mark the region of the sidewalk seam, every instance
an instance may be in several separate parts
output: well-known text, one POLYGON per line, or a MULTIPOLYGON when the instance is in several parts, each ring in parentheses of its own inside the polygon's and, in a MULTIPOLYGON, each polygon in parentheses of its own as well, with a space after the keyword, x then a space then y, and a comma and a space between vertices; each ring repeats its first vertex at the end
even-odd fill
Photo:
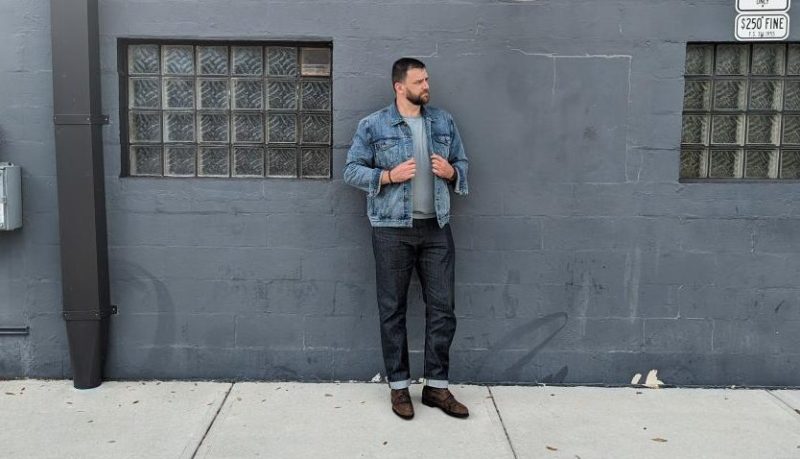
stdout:
POLYGON ((518 457, 503 420, 502 416, 498 407, 490 386, 486 386, 489 393, 495 409, 506 437, 514 459, 518 459, 518 457))
POLYGON ((216 411, 213 417, 209 423, 202 437, 198 443, 194 451, 191 456, 191 459, 195 459, 198 452, 215 422, 221 410, 224 406, 231 391, 235 384, 236 383, 230 383, 229 388, 228 388, 222 401, 216 411))
POLYGON ((770 395, 782 405, 788 408, 794 415, 793 417, 798 420, 800 420, 800 417, 797 416, 800 415, 800 410, 794 407, 775 394, 770 390, 765 391, 770 395))

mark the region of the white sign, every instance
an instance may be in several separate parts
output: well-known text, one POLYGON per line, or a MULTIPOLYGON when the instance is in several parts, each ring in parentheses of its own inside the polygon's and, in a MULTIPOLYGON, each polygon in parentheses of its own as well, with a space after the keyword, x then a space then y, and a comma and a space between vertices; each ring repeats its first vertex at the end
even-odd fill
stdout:
POLYGON ((784 12, 790 9, 790 0, 737 0, 737 11, 742 12, 784 12))
POLYGON ((783 13, 779 14, 739 14, 736 18, 735 32, 736 39, 740 41, 763 41, 784 40, 788 38, 789 34, 789 18, 788 14, 783 13))

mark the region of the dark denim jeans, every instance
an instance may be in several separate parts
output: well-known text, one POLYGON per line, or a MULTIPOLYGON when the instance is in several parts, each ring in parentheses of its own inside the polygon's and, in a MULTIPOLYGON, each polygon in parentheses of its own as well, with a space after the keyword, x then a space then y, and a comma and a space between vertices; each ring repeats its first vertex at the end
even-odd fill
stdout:
POLYGON ((410 375, 406 323, 407 297, 412 271, 416 269, 420 282, 426 307, 426 322, 424 364, 424 375, 429 385, 436 387, 447 387, 449 366, 449 351, 456 328, 456 318, 454 312, 454 274, 455 250, 450 225, 440 228, 435 217, 430 219, 414 220, 412 228, 386 227, 372 227, 372 238, 376 267, 377 298, 379 311, 383 357, 390 386, 395 389, 407 387, 410 382, 410 375))

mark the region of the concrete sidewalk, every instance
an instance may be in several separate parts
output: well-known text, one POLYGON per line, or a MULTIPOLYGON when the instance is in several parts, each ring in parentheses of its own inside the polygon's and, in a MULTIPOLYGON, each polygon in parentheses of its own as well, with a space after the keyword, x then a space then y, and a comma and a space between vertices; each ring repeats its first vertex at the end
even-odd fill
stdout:
POLYGON ((316 457, 557 458, 800 458, 800 391, 725 389, 674 389, 455 385, 451 390, 471 409, 471 417, 462 421, 419 403, 421 384, 411 386, 417 416, 411 421, 402 420, 391 414, 386 384, 356 383, 244 383, 152 381, 110 381, 93 390, 74 390, 71 381, 13 380, 0 382, 0 457, 194 458, 253 457, 298 458, 316 457))

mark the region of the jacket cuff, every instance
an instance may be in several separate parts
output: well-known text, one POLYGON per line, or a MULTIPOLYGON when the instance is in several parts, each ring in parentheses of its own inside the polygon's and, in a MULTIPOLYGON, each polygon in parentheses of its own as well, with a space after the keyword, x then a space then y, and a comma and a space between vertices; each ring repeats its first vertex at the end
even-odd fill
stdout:
POLYGON ((465 195, 468 193, 467 186, 458 167, 454 167, 456 177, 454 179, 451 183, 453 184, 455 193, 459 195, 465 195))
POLYGON ((375 168, 373 171, 373 175, 371 178, 369 188, 369 196, 373 197, 377 196, 380 192, 381 188, 381 177, 383 170, 379 168, 375 168))

